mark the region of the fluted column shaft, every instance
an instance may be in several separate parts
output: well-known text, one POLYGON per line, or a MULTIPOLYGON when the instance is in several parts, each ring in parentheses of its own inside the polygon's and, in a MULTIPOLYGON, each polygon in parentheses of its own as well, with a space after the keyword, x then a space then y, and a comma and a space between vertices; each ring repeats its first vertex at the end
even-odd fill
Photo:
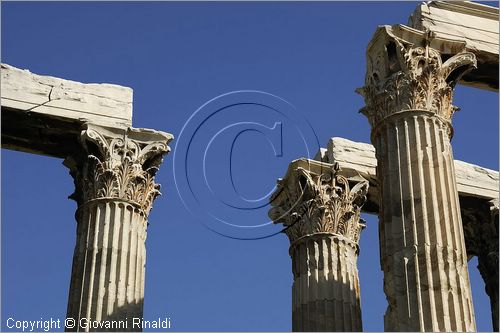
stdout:
POLYGON ((67 317, 73 318, 79 322, 82 319, 96 321, 126 320, 128 328, 134 330, 132 318, 141 318, 143 306, 146 251, 145 246, 147 219, 136 207, 128 202, 104 198, 94 200, 82 206, 78 212, 77 237, 74 256, 67 317))
POLYGON ((432 33, 424 32, 398 25, 379 27, 367 50, 367 70, 364 87, 358 90, 364 97, 366 105, 361 111, 368 119, 372 128, 371 138, 376 150, 380 204, 379 208, 381 264, 384 275, 384 289, 389 304, 384 319, 385 331, 472 331, 476 329, 467 264, 467 260, 451 144, 450 140, 453 133, 451 118, 457 108, 452 105, 453 89, 462 76, 477 66, 474 54, 463 51, 462 44, 442 46, 441 41, 435 41, 432 33), (441 54, 433 45, 447 52, 460 51, 454 54, 441 54))
POLYGON ((292 263, 294 280, 292 290, 292 331, 362 331, 359 280, 357 266, 357 245, 341 236, 327 233, 321 233, 303 237, 290 246, 290 252, 292 263))
POLYGON ((359 283, 357 265, 359 235, 364 225, 360 218, 361 207, 366 200, 368 181, 359 178, 349 179, 341 175, 337 165, 322 163, 314 172, 300 166, 301 160, 291 163, 285 179, 278 181, 278 188, 271 198, 272 209, 268 213, 275 223, 282 223, 285 227, 284 232, 289 237, 290 243, 289 253, 292 259, 293 284, 292 289, 292 331, 362 331, 359 283))
POLYGON ((385 316, 386 330, 411 331, 466 331, 475 330, 473 308, 467 266, 467 260, 456 185, 452 151, 448 136, 449 124, 428 112, 408 111, 387 119, 377 130, 374 141, 378 163, 377 170, 381 193, 380 232, 382 267, 385 276, 384 288, 390 306, 385 316))
POLYGON ((76 244, 74 252, 67 312, 67 318, 74 319, 75 327, 65 327, 71 331, 140 331, 139 321, 143 315, 146 251, 145 244, 149 213, 156 197, 160 194, 159 185, 155 183, 154 176, 162 161, 162 156, 169 151, 167 144, 173 137, 166 133, 136 129, 119 130, 87 125, 80 136, 81 150, 64 160, 75 180, 75 192, 71 197, 79 205, 76 213, 77 227, 76 244))

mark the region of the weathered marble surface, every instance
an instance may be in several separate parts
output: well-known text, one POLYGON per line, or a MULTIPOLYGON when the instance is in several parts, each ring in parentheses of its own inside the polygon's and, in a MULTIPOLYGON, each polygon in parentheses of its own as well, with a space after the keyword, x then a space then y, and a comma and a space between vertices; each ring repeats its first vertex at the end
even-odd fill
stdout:
MULTIPOLYGON (((322 148, 315 157, 316 160, 328 163, 338 163, 342 170, 343 174, 348 176, 359 175, 370 181, 369 200, 368 206, 374 209, 373 212, 377 212, 378 196, 376 189, 378 184, 376 172, 377 161, 375 155, 375 149, 371 144, 352 141, 344 138, 334 137, 329 140, 326 150, 322 148)), ((458 191, 461 197, 470 197, 488 201, 499 197, 499 172, 483 167, 458 160, 454 160, 454 165, 458 191)))
MULTIPOLYGON (((132 128, 132 89, 110 84, 87 84, 46 76, 41 76, 2 63, 1 67, 2 85, 1 95, 2 109, 2 147, 17 150, 63 158, 74 179, 75 191, 71 196, 77 203, 77 231, 68 301, 67 317, 75 319, 79 324, 81 319, 96 321, 114 320, 129 321, 126 330, 134 330, 131 318, 141 318, 143 314, 146 250, 145 245, 149 213, 155 199, 160 193, 160 186, 155 181, 155 176, 162 162, 163 156, 170 151, 168 144, 174 137, 169 133, 141 128, 132 128)), ((78 325, 73 330, 86 330, 78 325)))
POLYGON ((268 213, 274 223, 283 223, 284 231, 290 241, 289 253, 292 259, 292 269, 294 280, 292 290, 292 331, 362 331, 359 282, 357 264, 359 236, 364 225, 360 218, 361 208, 365 201, 369 182, 358 177, 349 179, 342 175, 337 165, 299 159, 291 163, 284 178, 279 180, 277 189, 270 199, 272 208, 268 213))
POLYGON ((126 127, 132 125, 132 106, 133 92, 131 88, 112 84, 87 84, 49 76, 39 75, 5 64, 1 64, 1 100, 2 106, 36 114, 44 114, 71 119, 77 119, 83 122, 90 122, 95 124, 116 127, 126 127))
MULTIPOLYGON (((74 252, 67 312, 67 317, 75 319, 78 323, 82 319, 102 321, 117 320, 128 320, 127 330, 135 330, 132 324, 133 318, 142 318, 143 312, 146 254, 145 242, 147 235, 148 216, 156 197, 160 195, 160 185, 155 182, 155 176, 162 162, 162 158, 170 149, 167 144, 174 138, 171 134, 150 130, 129 128, 125 129, 107 128, 89 124, 82 131, 79 138, 79 149, 65 159, 65 163, 74 179, 75 191, 71 198, 77 202, 78 208, 76 213, 77 225, 76 243, 74 252)), ((84 329, 77 326, 75 330, 84 329)))
POLYGON ((131 88, 110 84, 87 84, 53 77, 34 74, 26 70, 22 70, 6 64, 1 64, 1 75, 2 147, 15 150, 63 158, 78 147, 77 138, 83 124, 91 123, 112 128, 124 129, 132 125, 132 105, 133 93, 131 88))
POLYGON ((498 91, 499 22, 499 8, 473 2, 463 1, 430 1, 421 3, 410 17, 408 25, 419 30, 428 30, 435 34, 437 38, 461 40, 465 42, 465 49, 474 53, 478 62, 478 70, 465 75, 462 79, 462 83, 473 86, 498 91))
MULTIPOLYGON (((481 258, 481 265, 480 269, 483 273, 486 285, 486 290, 491 299, 494 327, 498 327, 498 245, 498 220, 499 172, 461 161, 455 160, 456 178, 460 196, 461 216, 463 223, 468 259, 475 255, 481 258)), ((375 170, 377 164, 374 147, 366 143, 355 142, 344 138, 335 137, 330 139, 326 148, 321 148, 314 160, 298 159, 290 163, 285 179, 290 178, 293 171, 299 168, 318 174, 322 174, 332 169, 335 162, 341 167, 340 173, 349 179, 357 181, 363 178, 369 180, 370 184, 367 196, 368 200, 362 207, 363 212, 378 213, 378 182, 375 170)), ((295 305, 293 309, 299 309, 299 305, 295 305)), ((303 309, 308 308, 304 304, 303 309)))
POLYGON ((467 256, 452 149, 450 141, 453 134, 452 117, 457 108, 452 104, 454 87, 464 75, 477 68, 476 55, 455 41, 439 41, 431 31, 420 31, 399 25, 379 27, 367 49, 365 85, 357 90, 364 98, 365 106, 359 111, 367 117, 371 127, 371 141, 375 148, 379 201, 379 232, 381 259, 381 266, 384 273, 384 290, 388 303, 384 319, 385 331, 475 331, 476 327, 467 261, 467 256))

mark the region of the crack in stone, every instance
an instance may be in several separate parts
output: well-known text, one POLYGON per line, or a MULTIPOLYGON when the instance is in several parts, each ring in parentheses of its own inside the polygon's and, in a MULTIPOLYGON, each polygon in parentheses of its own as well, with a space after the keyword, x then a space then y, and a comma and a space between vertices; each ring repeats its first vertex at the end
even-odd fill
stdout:
MULTIPOLYGON (((46 85, 48 86, 52 87, 51 88, 48 95, 48 99, 47 101, 40 104, 34 106, 24 111, 29 112, 50 102, 53 101, 51 97, 52 92, 54 88, 54 86, 46 85)), ((53 100, 58 100, 61 98, 57 98, 53 100)))
MULTIPOLYGON (((95 96, 95 97, 113 101, 117 103, 130 104, 132 104, 132 101, 125 101, 112 98, 113 97, 105 96, 101 95, 90 92, 75 92, 78 94, 95 96)), ((45 83, 38 81, 36 82, 38 83, 45 86, 51 87, 51 91, 49 93, 49 102, 50 100, 50 95, 56 86, 45 83)), ((61 90, 68 92, 72 92, 72 88, 65 88, 65 87, 61 85, 61 90)), ((102 85, 100 84, 95 84, 98 85, 102 85)))

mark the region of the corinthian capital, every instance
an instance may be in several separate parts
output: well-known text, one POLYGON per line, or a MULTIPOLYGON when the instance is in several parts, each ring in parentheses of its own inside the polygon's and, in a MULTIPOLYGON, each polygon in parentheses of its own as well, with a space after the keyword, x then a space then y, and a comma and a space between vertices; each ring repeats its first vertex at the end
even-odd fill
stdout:
POLYGON ((402 25, 379 27, 367 49, 367 68, 364 87, 357 90, 364 98, 366 106, 359 111, 369 118, 370 124, 374 127, 385 118, 399 112, 412 110, 427 111, 431 112, 449 122, 453 114, 458 108, 452 105, 453 90, 455 85, 463 75, 477 66, 475 55, 469 52, 465 52, 465 42, 434 38, 432 33, 419 31, 402 25))
POLYGON ((277 190, 270 199, 272 207, 268 214, 275 223, 282 223, 285 227, 284 231, 292 243, 303 236, 321 233, 332 233, 343 237, 357 244, 361 229, 365 226, 360 221, 361 208, 365 201, 369 183, 363 179, 349 179, 342 175, 340 169, 335 165, 302 159, 292 162, 284 179, 278 180, 277 190))
POLYGON ((170 151, 168 144, 174 137, 170 134, 153 130, 132 128, 122 129, 108 128, 87 124, 80 134, 80 150, 66 159, 64 164, 68 166, 75 182, 75 192, 69 197, 77 201, 79 206, 96 199, 119 199, 132 203, 147 216, 152 207, 153 201, 160 193, 160 185, 156 183, 154 179, 165 154, 170 151))

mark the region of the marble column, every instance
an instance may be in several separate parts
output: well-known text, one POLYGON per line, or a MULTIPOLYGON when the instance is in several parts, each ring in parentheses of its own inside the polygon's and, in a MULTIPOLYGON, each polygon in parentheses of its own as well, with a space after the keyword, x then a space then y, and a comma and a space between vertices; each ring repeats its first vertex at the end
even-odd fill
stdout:
POLYGON ((272 209, 268 213, 275 223, 282 223, 285 227, 284 231, 290 240, 289 252, 292 260, 293 281, 292 292, 292 331, 362 331, 359 283, 357 265, 357 259, 359 251, 358 242, 361 230, 364 226, 360 218, 361 207, 365 201, 369 183, 363 179, 350 180, 343 176, 330 164, 325 164, 326 168, 315 172, 292 163, 286 177, 278 182, 278 188, 271 200, 272 209))
POLYGON ((71 198, 75 200, 78 206, 76 214, 77 226, 76 243, 73 260, 67 314, 67 318, 73 318, 77 325, 69 331, 136 331, 141 329, 133 326, 133 318, 142 318, 144 293, 146 251, 145 244, 149 214, 155 199, 159 194, 160 186, 155 183, 155 175, 162 161, 162 156, 169 151, 168 142, 174 138, 169 134, 150 130, 129 128, 123 130, 87 125, 80 135, 80 149, 73 155, 66 158, 65 163, 74 179, 75 191, 71 198), (121 326, 113 327, 90 327, 89 323, 119 321, 121 326))
POLYGON ((450 119, 457 108, 452 105, 453 88, 462 75, 476 66, 475 55, 456 48, 461 45, 446 44, 441 40, 434 40, 432 35, 402 26, 385 26, 378 29, 367 50, 367 70, 365 86, 357 91, 364 96, 366 105, 361 111, 368 119, 372 128, 371 139, 376 149, 378 182, 380 194, 379 227, 382 269, 384 273, 384 290, 389 304, 384 319, 386 331, 472 331, 476 329, 467 264, 467 260, 452 152, 450 141, 453 131, 450 119), (437 48, 453 53, 440 53, 437 48))

